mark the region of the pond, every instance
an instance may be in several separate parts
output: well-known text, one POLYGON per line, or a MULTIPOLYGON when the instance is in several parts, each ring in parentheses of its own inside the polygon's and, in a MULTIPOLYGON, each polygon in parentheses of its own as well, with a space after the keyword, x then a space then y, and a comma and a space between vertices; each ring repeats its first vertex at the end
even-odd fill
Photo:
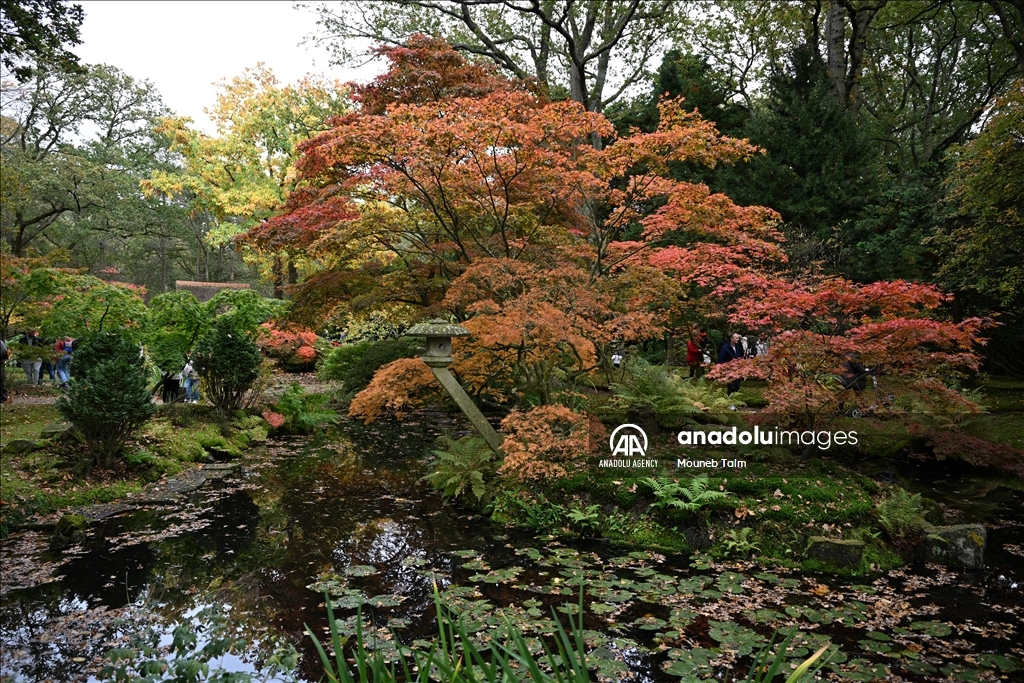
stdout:
MULTIPOLYGON (((0 612, 1 677, 3 681, 88 681, 131 626, 113 626, 116 615, 141 620, 188 618, 208 604, 230 604, 230 618, 253 642, 292 641, 303 655, 301 676, 319 680, 318 660, 304 627, 322 633, 326 623, 323 590, 329 590, 350 631, 360 603, 366 627, 386 653, 394 650, 393 634, 406 645, 434 634, 433 587, 482 641, 492 629, 510 621, 534 637, 553 631, 552 606, 563 621, 578 608, 580 582, 586 587, 585 622, 588 647, 601 678, 689 682, 720 675, 730 666, 745 675, 750 655, 779 629, 797 631, 787 654, 796 661, 830 640, 841 648, 825 670, 835 680, 1020 680, 1024 624, 1024 498, 1018 490, 992 482, 963 481, 929 467, 907 473, 935 495, 971 499, 990 529, 987 569, 968 573, 924 565, 855 580, 763 569, 746 562, 717 563, 704 556, 666 556, 590 541, 535 536, 496 527, 485 519, 445 505, 423 480, 425 455, 442 426, 462 434, 461 426, 433 415, 386 428, 348 422, 324 441, 278 440, 246 457, 237 473, 199 490, 183 504, 145 507, 106 520, 69 547, 55 548, 46 532, 17 531, 2 543, 4 574, 0 612)), ((250 658, 229 657, 223 665, 243 670, 257 666, 250 658)))

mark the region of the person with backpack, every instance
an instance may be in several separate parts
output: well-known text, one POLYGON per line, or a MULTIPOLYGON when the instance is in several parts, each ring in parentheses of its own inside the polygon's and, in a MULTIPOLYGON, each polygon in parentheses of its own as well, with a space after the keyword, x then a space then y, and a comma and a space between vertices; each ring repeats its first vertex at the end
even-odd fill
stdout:
POLYGON ((186 393, 185 402, 188 403, 197 404, 200 398, 199 389, 199 383, 200 377, 190 358, 186 357, 186 363, 181 372, 181 375, 184 380, 186 393))

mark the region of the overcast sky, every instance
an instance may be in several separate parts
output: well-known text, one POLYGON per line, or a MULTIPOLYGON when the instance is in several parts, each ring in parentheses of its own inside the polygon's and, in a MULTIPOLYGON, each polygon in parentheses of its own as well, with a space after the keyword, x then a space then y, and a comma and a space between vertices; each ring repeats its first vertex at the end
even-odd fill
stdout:
POLYGON ((155 84, 168 107, 178 114, 192 117, 203 131, 214 132, 203 110, 214 103, 216 81, 234 76, 261 61, 271 68, 282 84, 292 82, 308 73, 322 74, 343 80, 368 80, 378 69, 374 65, 357 70, 329 67, 326 49, 298 44, 315 30, 315 16, 308 10, 295 10, 290 1, 213 2, 156 1, 112 2, 97 0, 79 0, 86 14, 81 31, 82 44, 71 49, 85 63, 109 63, 137 78, 150 80, 155 84))

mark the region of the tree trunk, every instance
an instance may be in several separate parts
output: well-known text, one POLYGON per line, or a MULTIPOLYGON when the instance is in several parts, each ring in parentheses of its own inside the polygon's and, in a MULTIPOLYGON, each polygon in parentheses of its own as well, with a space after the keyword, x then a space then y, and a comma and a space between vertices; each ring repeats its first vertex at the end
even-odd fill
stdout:
POLYGON ((273 260, 273 296, 277 299, 284 299, 284 270, 281 258, 280 256, 275 256, 273 260))
POLYGON ((825 23, 826 64, 831 83, 830 93, 839 101, 845 103, 847 99, 846 81, 847 67, 847 57, 845 47, 845 10, 840 0, 831 0, 827 9, 825 23))

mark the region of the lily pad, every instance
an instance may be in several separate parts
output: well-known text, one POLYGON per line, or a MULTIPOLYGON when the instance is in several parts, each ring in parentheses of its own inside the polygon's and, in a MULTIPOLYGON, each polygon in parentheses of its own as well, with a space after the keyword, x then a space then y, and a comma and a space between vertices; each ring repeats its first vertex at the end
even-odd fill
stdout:
POLYGON ((608 588, 603 589, 596 589, 592 591, 592 595, 603 602, 625 602, 631 599, 634 594, 626 590, 619 590, 608 588))
POLYGON ((590 605, 590 611, 596 614, 606 614, 620 609, 620 605, 612 605, 599 602, 595 602, 590 605))
POLYGON ((710 629, 709 636, 721 644, 724 648, 736 651, 739 656, 745 656, 751 654, 755 647, 766 642, 766 638, 750 629, 732 622, 709 620, 710 629))
POLYGON ((937 637, 943 637, 949 635, 953 630, 945 623, 933 621, 922 621, 920 622, 915 622, 910 625, 911 629, 918 631, 926 635, 937 637))
POLYGON ((986 668, 997 668, 1002 671, 1009 673, 1018 671, 1021 667, 1021 662, 1011 657, 998 654, 981 654, 976 656, 976 660, 979 666, 986 668))
POLYGON ((470 577, 469 581, 482 581, 490 584, 507 583, 515 579, 517 575, 523 571, 523 567, 514 566, 502 569, 492 570, 485 574, 478 574, 470 577))
POLYGON ((344 569, 344 573, 348 576, 357 577, 363 577, 373 575, 379 573, 375 567, 367 565, 352 565, 344 569))
POLYGON ((401 565, 405 567, 421 567, 427 564, 428 562, 425 558, 419 557, 409 556, 402 559, 401 565))
POLYGON ((654 631, 658 630, 666 626, 668 624, 665 620, 654 617, 651 615, 646 615, 635 620, 634 620, 633 624, 643 630, 654 631))
POLYGON ((400 605, 405 600, 405 596, 392 595, 380 595, 365 599, 365 603, 374 607, 392 607, 400 605))

